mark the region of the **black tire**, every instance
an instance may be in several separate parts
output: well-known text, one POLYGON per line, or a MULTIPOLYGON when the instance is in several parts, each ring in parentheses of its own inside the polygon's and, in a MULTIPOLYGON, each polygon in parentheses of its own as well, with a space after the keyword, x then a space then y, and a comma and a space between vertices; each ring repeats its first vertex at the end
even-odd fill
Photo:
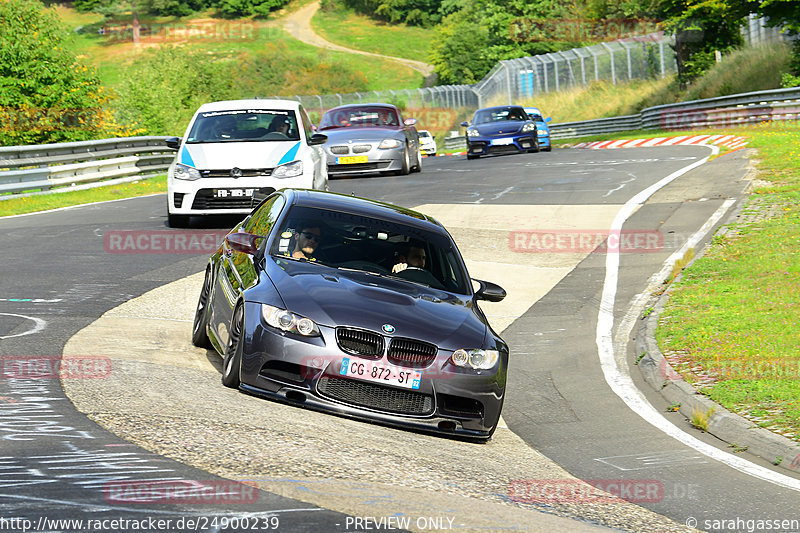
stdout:
POLYGON ((477 159, 481 156, 478 155, 470 154, 467 154, 467 158, 468 160, 477 159))
POLYGON ((242 344, 241 340, 243 327, 244 318, 243 305, 240 304, 235 307, 230 327, 230 341, 223 360, 222 376, 221 380, 223 385, 230 388, 238 388, 240 383, 240 375, 242 351, 242 344))
POLYGON ((422 170, 422 156, 421 151, 418 146, 417 152, 416 163, 412 168, 412 172, 417 173, 421 172, 422 170))
POLYGON ((543 151, 550 152, 552 151, 552 146, 550 145, 548 146, 547 147, 543 149, 543 151))
POLYGON ((410 164, 409 147, 406 145, 403 156, 402 168, 398 171, 398 175, 408 175, 410 172, 410 164))
POLYGON ((183 228, 188 226, 190 217, 187 215, 175 215, 168 213, 168 219, 167 223, 169 227, 174 228, 183 228))
POLYGON ((192 340, 192 345, 203 348, 210 348, 211 344, 207 334, 209 301, 213 280, 209 266, 206 271, 193 323, 192 340))
POLYGON ((538 144, 538 139, 535 139, 534 141, 533 148, 527 151, 530 153, 536 153, 540 151, 539 142, 538 144))

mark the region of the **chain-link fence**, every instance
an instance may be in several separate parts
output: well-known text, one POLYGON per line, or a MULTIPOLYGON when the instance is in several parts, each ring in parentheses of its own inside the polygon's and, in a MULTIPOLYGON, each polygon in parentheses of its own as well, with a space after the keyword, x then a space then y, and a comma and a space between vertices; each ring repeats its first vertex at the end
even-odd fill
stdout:
MULTIPOLYGON (((322 114, 326 110, 339 105, 356 103, 387 102, 414 109, 427 108, 477 108, 493 105, 511 104, 540 94, 582 86, 602 80, 616 84, 638 79, 660 78, 676 73, 677 67, 673 48, 674 38, 659 32, 642 36, 626 38, 575 49, 501 61, 479 82, 473 85, 450 85, 416 89, 407 89, 340 94, 293 96, 308 109, 322 114)), ((742 31, 747 44, 751 46, 789 39, 779 29, 767 27, 763 19, 751 15, 742 31)))

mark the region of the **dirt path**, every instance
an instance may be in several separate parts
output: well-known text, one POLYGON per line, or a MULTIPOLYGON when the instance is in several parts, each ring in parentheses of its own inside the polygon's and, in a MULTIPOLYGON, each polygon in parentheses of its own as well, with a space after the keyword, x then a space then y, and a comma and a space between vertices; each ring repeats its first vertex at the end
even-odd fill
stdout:
POLYGON ((344 47, 330 42, 315 33, 311 26, 311 20, 313 16, 320 7, 318 0, 288 15, 283 21, 283 28, 295 38, 310 45, 331 50, 377 57, 394 61, 409 67, 423 74, 426 78, 433 73, 433 66, 419 61, 383 55, 344 47))

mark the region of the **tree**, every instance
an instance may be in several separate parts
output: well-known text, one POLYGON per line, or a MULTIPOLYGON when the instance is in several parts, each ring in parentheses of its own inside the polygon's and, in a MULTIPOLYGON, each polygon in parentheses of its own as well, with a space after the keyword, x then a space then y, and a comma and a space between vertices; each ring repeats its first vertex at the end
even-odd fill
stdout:
POLYGON ((0 144, 11 145, 83 140, 121 135, 130 133, 116 123, 106 105, 111 96, 101 84, 94 70, 79 62, 64 44, 67 33, 57 16, 37 0, 0 0, 0 144))

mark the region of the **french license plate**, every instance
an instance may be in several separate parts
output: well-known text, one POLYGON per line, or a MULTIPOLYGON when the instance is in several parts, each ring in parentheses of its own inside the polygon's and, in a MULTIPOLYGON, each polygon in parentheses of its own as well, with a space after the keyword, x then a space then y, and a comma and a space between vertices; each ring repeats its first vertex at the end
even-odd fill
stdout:
POLYGON ((410 369, 403 369, 383 364, 379 362, 359 360, 348 358, 343 358, 340 369, 340 375, 353 378, 411 389, 419 389, 421 382, 421 373, 410 369))
POLYGON ((492 145, 508 145, 513 144, 513 138, 500 138, 498 139, 493 139, 491 142, 492 145))
POLYGON ((336 164, 349 164, 364 163, 368 162, 368 156, 346 156, 344 157, 336 157, 336 164))
POLYGON ((252 197, 255 189, 213 189, 213 196, 216 198, 224 198, 247 197, 252 197))

